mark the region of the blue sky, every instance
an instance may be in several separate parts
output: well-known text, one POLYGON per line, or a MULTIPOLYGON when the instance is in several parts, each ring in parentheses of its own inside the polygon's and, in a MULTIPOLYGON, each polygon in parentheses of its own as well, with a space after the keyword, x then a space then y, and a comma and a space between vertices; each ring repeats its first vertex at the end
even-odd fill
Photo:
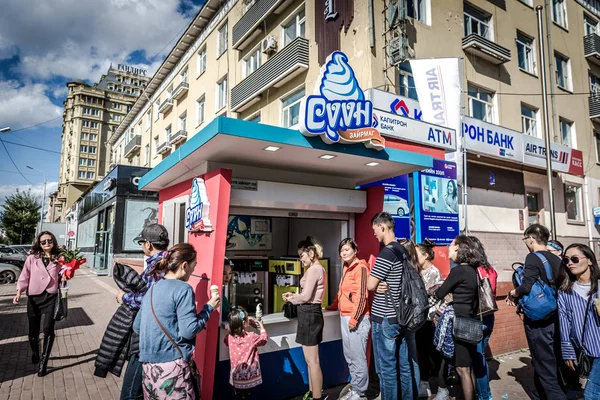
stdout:
POLYGON ((66 82, 77 79, 95 83, 111 64, 125 63, 135 66, 142 66, 153 73, 196 13, 204 0, 83 0, 5 0, 0 15, 0 128, 11 127, 12 132, 0 134, 6 149, 0 144, 0 203, 18 188, 22 190, 31 189, 34 194, 41 197, 43 177, 38 173, 28 169, 28 165, 41 171, 47 176, 48 191, 56 190, 59 170, 63 103, 66 93, 66 82), (38 147, 48 151, 43 151, 24 146, 38 147), (14 160, 16 167, 11 161, 6 150, 14 160))

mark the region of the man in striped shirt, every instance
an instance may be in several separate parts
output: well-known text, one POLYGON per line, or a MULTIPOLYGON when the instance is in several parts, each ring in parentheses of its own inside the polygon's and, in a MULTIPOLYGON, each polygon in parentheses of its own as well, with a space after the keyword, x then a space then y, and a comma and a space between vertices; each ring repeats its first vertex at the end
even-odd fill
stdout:
MULTIPOLYGON (((367 286, 370 291, 375 291, 371 312, 372 320, 372 337, 376 370, 380 380, 381 400, 412 400, 416 395, 411 372, 418 375, 418 366, 412 372, 409 354, 409 347, 406 343, 408 333, 399 325, 396 310, 400 298, 404 264, 396 254, 401 254, 405 251, 396 239, 394 230, 395 224, 390 214, 386 212, 382 212, 375 215, 372 220, 372 228, 377 239, 386 246, 380 251, 368 281, 367 286)), ((417 375, 416 382, 420 381, 417 375)))

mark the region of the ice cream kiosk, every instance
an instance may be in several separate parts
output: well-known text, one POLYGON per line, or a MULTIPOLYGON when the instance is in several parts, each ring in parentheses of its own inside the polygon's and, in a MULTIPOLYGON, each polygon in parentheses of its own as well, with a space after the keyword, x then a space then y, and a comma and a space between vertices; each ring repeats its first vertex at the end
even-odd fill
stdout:
MULTIPOLYGON (((446 149, 417 145, 392 136, 383 137, 378 130, 370 101, 365 99, 344 53, 335 52, 328 59, 317 82, 315 93, 302 100, 300 130, 295 130, 224 117, 216 118, 140 179, 140 189, 159 192, 159 219, 176 238, 182 236, 198 250, 198 263, 189 284, 194 288, 198 309, 209 299, 211 285, 222 287, 224 256, 233 262, 233 279, 228 288, 229 303, 242 305, 253 315, 257 303, 262 305, 264 323, 269 336, 268 344, 259 350, 263 384, 253 390, 257 398, 277 399, 300 395, 308 390, 308 373, 301 346, 295 342, 297 322, 283 315, 281 293, 299 290, 299 282, 304 272, 298 259, 297 244, 311 234, 318 239, 324 248, 323 264, 327 272, 328 284, 323 307, 336 297, 342 269, 337 246, 345 237, 354 237, 360 248, 359 256, 366 259, 379 252, 379 245, 373 235, 370 219, 383 208, 383 187, 356 190, 357 186, 431 167, 434 157, 442 158, 446 149), (352 112, 343 116, 335 111, 341 101, 352 112), (350 76, 352 81, 345 85, 339 83, 350 76), (337 121, 330 120, 327 115, 338 115, 337 121)), ((198 335, 194 356, 202 376, 202 398, 230 399, 233 391, 229 383, 229 352, 222 340, 227 333, 220 325, 222 310, 216 310, 204 331, 198 335)), ((341 344, 339 312, 323 310, 325 328, 319 350, 325 388, 347 382, 349 375, 341 344)), ((411 120, 418 129, 432 125, 411 120)))

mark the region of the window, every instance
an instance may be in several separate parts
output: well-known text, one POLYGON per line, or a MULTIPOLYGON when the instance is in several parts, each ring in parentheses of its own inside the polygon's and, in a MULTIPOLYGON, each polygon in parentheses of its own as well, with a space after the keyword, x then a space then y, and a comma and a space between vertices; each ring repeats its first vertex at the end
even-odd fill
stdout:
POLYGON ((305 90, 301 89, 287 97, 282 100, 282 113, 283 127, 288 128, 295 128, 299 122, 300 104, 301 101, 305 95, 305 90))
POLYGON ((427 14, 426 10, 427 4, 427 0, 408 0, 408 16, 417 20, 423 23, 427 23, 427 14))
POLYGON ((185 112, 179 116, 178 123, 178 130, 182 131, 186 131, 187 113, 187 111, 185 112))
POLYGON ((86 107, 84 107, 83 112, 84 115, 90 115, 91 113, 91 109, 86 107))
POLYGON ((85 179, 86 177, 86 172, 84 171, 78 171, 78 177, 81 179, 85 179))
POLYGON ((172 82, 167 88, 167 99, 170 99, 172 97, 172 93, 174 89, 174 86, 172 82))
POLYGON ((159 117, 159 112, 160 100, 160 96, 156 101, 153 106, 154 114, 154 120, 157 121, 158 121, 159 117))
POLYGON ((146 129, 149 129, 151 124, 151 111, 150 108, 146 114, 146 129))
POLYGON ((595 97, 600 96, 600 78, 590 73, 589 75, 590 87, 590 94, 595 97))
POLYGON ((113 103, 113 108, 116 109, 121 109, 121 104, 116 102, 113 103))
POLYGON ((410 63, 406 62, 399 65, 398 74, 398 78, 400 93, 401 96, 408 97, 412 99, 418 100, 418 97, 412 72, 410 65, 410 63))
POLYGON ((493 97, 493 93, 471 85, 468 85, 468 96, 470 115, 472 117, 483 121, 492 123, 494 122, 493 97))
POLYGON ((91 128, 96 129, 97 129, 99 124, 97 123, 99 122, 91 122, 90 124, 91 128))
POLYGON ((96 154, 96 148, 97 150, 96 146, 89 146, 88 150, 89 154, 96 154))
POLYGON ((82 127, 89 127, 90 125, 90 121, 86 120, 82 120, 82 127))
POLYGON ((528 225, 539 223, 539 213, 541 209, 539 201, 539 193, 534 193, 528 192, 527 195, 528 220, 528 225))
POLYGON ((562 118, 559 118, 560 129, 561 137, 560 135, 561 143, 562 144, 566 146, 571 147, 572 147, 572 129, 573 123, 562 118))
POLYGON ((228 44, 228 27, 227 22, 219 28, 217 37, 218 41, 217 46, 217 58, 221 55, 227 50, 228 44))
POLYGON ((223 78, 220 82, 217 83, 217 96, 216 111, 218 111, 225 107, 227 103, 227 78, 223 78))
POLYGON ((303 8, 299 13, 292 17, 293 18, 283 25, 283 46, 285 46, 294 40, 298 37, 305 37, 305 11, 303 8))
POLYGON ((258 113, 256 114, 247 120, 250 122, 260 123, 261 121, 261 115, 262 114, 258 113))
POLYGON ((90 167, 94 167, 96 163, 96 160, 92 159, 88 159, 88 161, 87 165, 90 167))
POLYGON ((87 179, 94 179, 95 173, 93 172, 87 172, 87 179))
POLYGON ((570 60, 563 56, 558 54, 555 55, 556 75, 557 85, 561 88, 567 90, 571 90, 572 86, 571 83, 570 64, 570 60))
POLYGON ((165 140, 166 142, 170 141, 172 132, 172 128, 171 125, 168 125, 165 130, 165 140))
POLYGON ((205 106, 205 100, 204 96, 203 96, 196 101, 196 126, 197 126, 204 122, 205 106))
POLYGON ((565 200, 565 207, 567 215, 567 220, 578 221, 583 221, 583 216, 581 212, 582 199, 581 196, 581 187, 579 186, 569 184, 565 184, 564 190, 565 200))
POLYGON ((567 15, 566 0, 552 0, 552 18, 555 23, 560 26, 566 29, 567 27, 567 15))
POLYGON ((156 135, 153 139, 154 157, 155 155, 155 158, 158 153, 157 154, 157 150, 159 146, 159 137, 157 136, 156 135))
POLYGON ((197 76, 200 76, 206 69, 206 47, 204 47, 198 52, 197 57, 197 76))
POLYGON ((522 132, 527 135, 535 137, 538 137, 537 130, 538 126, 537 125, 537 116, 538 110, 526 105, 522 103, 521 108, 522 132))
POLYGON ((80 158, 79 163, 80 166, 84 166, 87 165, 87 159, 85 158, 80 158))
POLYGON ((149 163, 150 159, 150 147, 148 143, 144 148, 144 155, 145 165, 147 165, 149 163))
POLYGON ((85 132, 82 132, 81 135, 81 140, 88 140, 89 138, 89 133, 85 132))
POLYGON ((91 112, 92 110, 92 115, 95 116, 99 116, 100 114, 100 110, 98 109, 92 109, 91 112))
POLYGON ((490 28, 489 25, 490 21, 490 17, 470 6, 466 4, 464 6, 464 20, 465 36, 472 34, 476 34, 483 37, 491 40, 490 28))
POLYGON ((598 26, 597 28, 598 22, 587 14, 584 14, 584 32, 585 36, 592 34, 596 34, 597 32, 598 26))
POLYGON ((180 83, 188 83, 188 68, 186 67, 180 74, 180 83))
POLYGON ((535 55, 533 39, 517 31, 517 40, 516 38, 518 57, 518 62, 519 68, 532 74, 536 73, 535 66, 535 55))
POLYGON ((251 52, 243 59, 243 78, 247 77, 253 72, 260 67, 261 63, 261 50, 259 46, 251 52))
POLYGON ((92 141, 96 141, 98 136, 97 134, 90 134, 90 140, 92 141))
POLYGON ((87 153, 88 149, 89 148, 85 145, 81 145, 80 148, 80 152, 83 153, 87 153))
POLYGON ((117 114, 115 114, 113 115, 113 119, 116 123, 117 122, 121 121, 121 115, 117 114))
POLYGON ((527 5, 531 7, 533 7, 533 3, 531 2, 534 0, 518 0, 522 3, 527 5))

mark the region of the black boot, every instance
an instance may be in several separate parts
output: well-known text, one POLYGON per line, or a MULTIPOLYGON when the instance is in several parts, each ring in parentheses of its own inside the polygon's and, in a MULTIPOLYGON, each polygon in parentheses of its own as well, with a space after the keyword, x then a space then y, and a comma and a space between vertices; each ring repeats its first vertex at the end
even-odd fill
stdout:
POLYGON ((45 335, 44 340, 43 351, 41 359, 38 366, 38 376, 41 377, 45 376, 47 373, 47 366, 49 357, 53 344, 55 336, 54 334, 50 335, 45 335))
POLYGON ((35 337, 31 336, 29 336, 29 342, 32 352, 32 363, 36 364, 39 363, 40 359, 39 350, 39 336, 35 337))

